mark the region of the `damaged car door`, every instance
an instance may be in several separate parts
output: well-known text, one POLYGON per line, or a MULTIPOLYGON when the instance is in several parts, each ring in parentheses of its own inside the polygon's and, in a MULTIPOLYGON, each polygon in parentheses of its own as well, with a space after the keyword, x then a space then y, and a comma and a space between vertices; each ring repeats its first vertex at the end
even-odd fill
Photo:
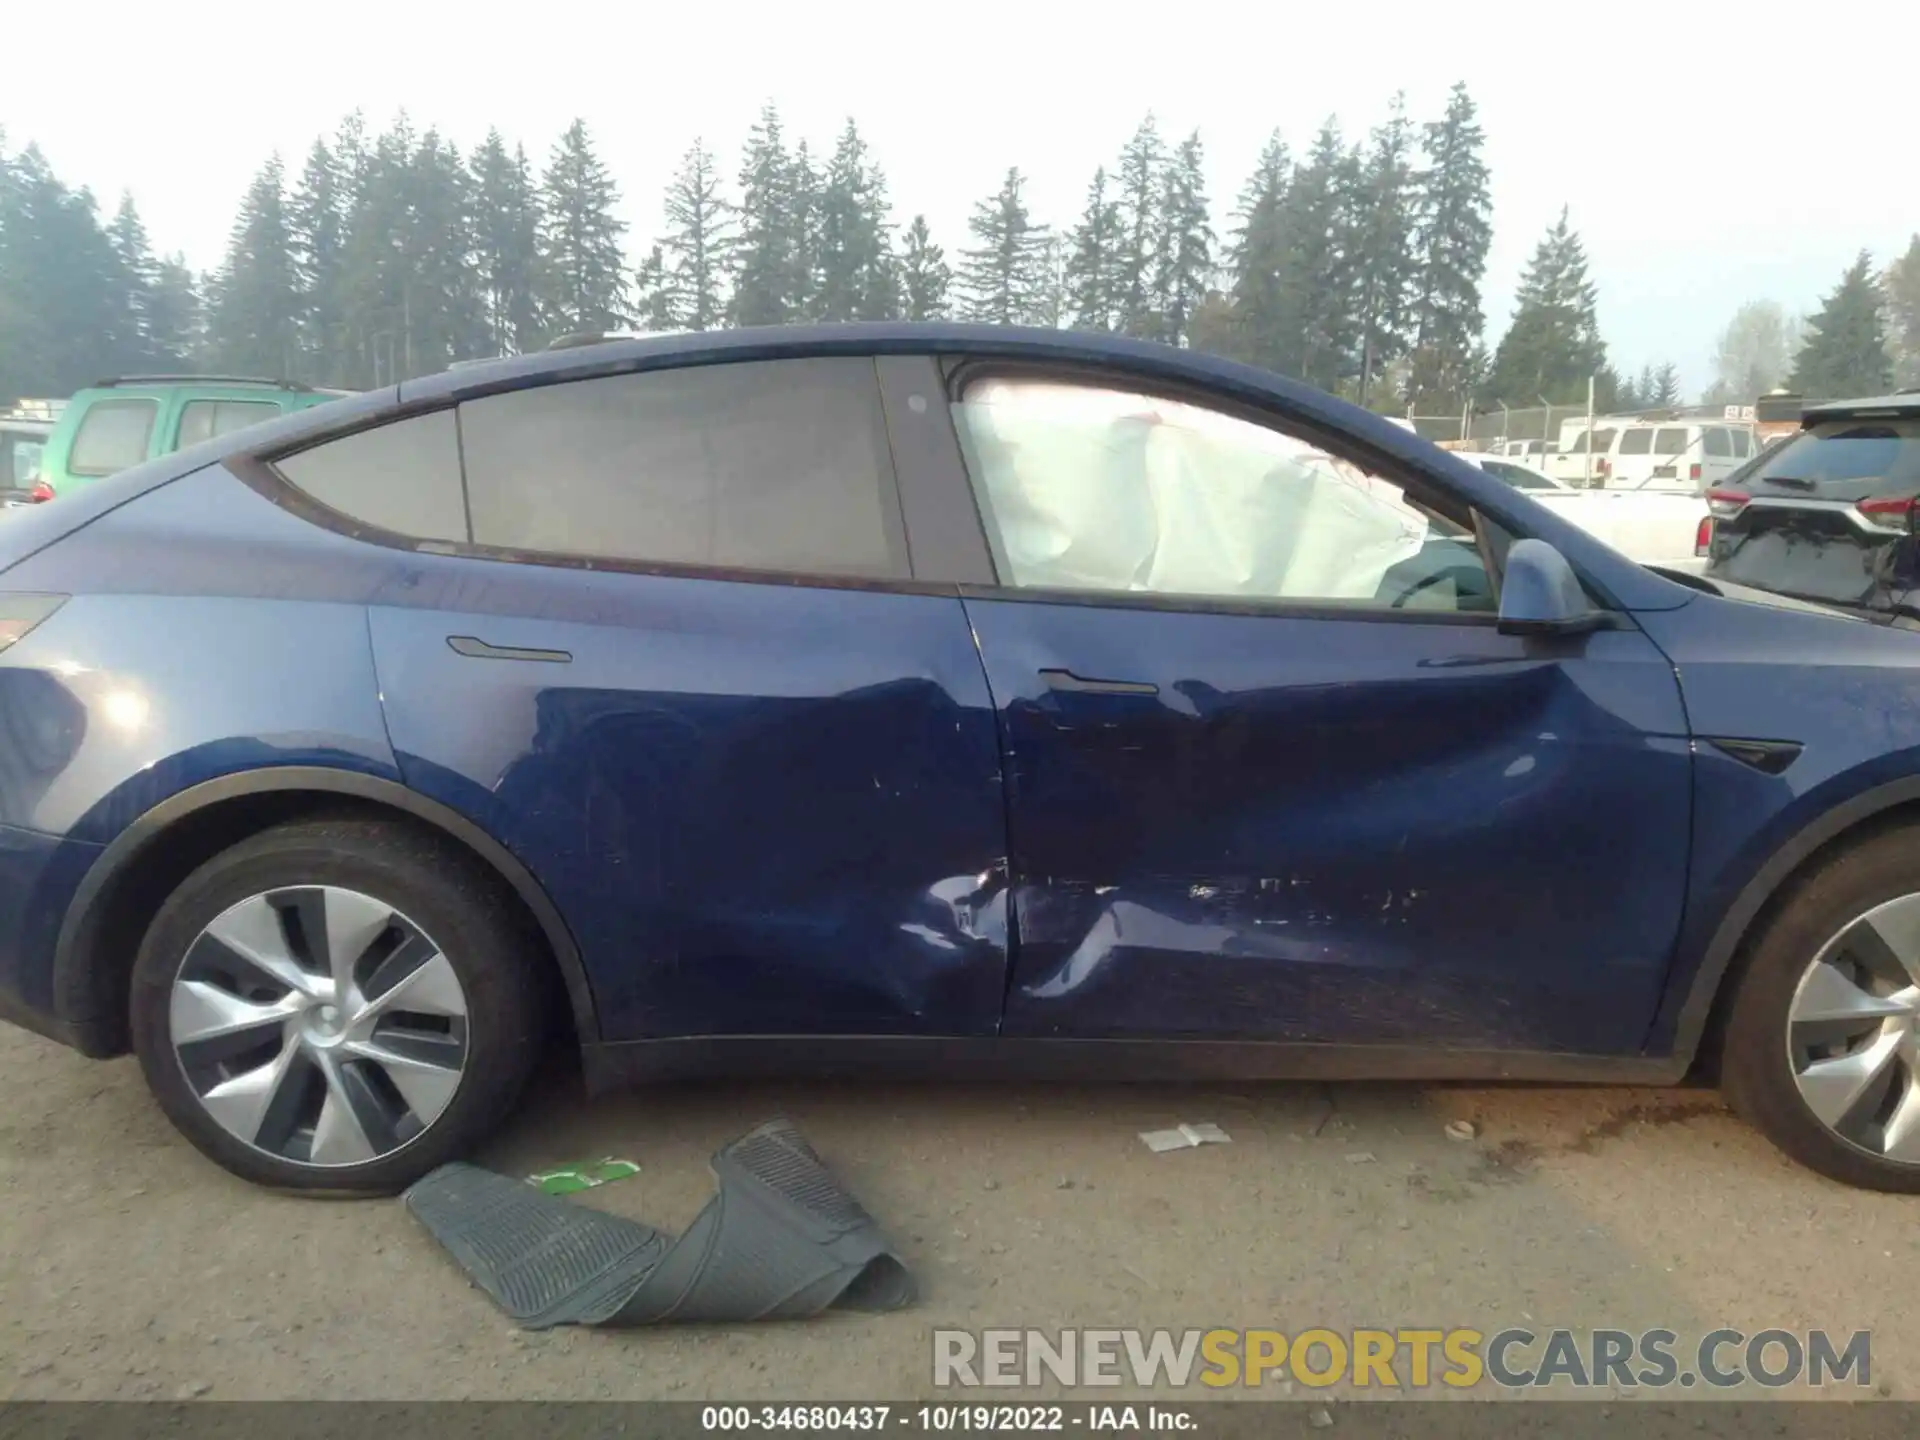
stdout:
POLYGON ((339 486, 452 485, 451 521, 430 534, 471 532, 446 555, 420 554, 406 582, 377 597, 369 616, 387 723, 405 782, 496 836, 526 865, 572 924, 606 1041, 716 1035, 987 1035, 997 1027, 1006 979, 1003 801, 992 709, 960 599, 911 579, 895 475, 873 361, 852 357, 739 362, 618 374, 464 397, 458 405, 326 444, 282 462, 298 484, 352 514, 339 486))
POLYGON ((1672 666, 1632 625, 1554 639, 1503 634, 1473 515, 1428 476, 1373 470, 1342 457, 1365 450, 1195 399, 1143 393, 1136 381, 1004 366, 956 374, 952 407, 999 583, 963 589, 1001 721, 1018 938, 1004 1030, 1010 1036, 1173 1038, 1621 1053, 1636 1049, 1654 1015, 1681 912, 1689 845, 1690 765, 1685 719, 1672 666))

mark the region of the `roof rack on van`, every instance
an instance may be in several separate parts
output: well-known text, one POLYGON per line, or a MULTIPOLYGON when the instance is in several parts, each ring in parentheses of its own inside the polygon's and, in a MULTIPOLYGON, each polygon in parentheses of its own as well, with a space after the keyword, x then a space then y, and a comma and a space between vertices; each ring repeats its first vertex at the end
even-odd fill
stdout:
POLYGON ((95 382, 96 388, 110 388, 123 385, 178 383, 194 383, 236 385, 249 385, 303 392, 314 392, 315 387, 299 382, 255 376, 244 376, 178 373, 157 373, 130 375, 102 379, 95 382))

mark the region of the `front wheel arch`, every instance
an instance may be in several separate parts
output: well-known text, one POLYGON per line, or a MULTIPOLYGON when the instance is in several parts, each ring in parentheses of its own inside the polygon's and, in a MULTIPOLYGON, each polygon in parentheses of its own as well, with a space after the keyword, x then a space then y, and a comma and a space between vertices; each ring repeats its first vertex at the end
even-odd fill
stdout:
POLYGON ((1686 1069, 1711 1060, 1738 985, 1746 952, 1777 908, 1791 898, 1796 882, 1842 851, 1887 828, 1920 822, 1920 776, 1909 776, 1867 789, 1825 810, 1778 847, 1742 889, 1722 917, 1689 984, 1686 998, 1675 1020, 1671 1057, 1686 1069))
POLYGON ((600 1040, 595 1001, 578 948, 563 917, 537 879, 512 853, 471 820, 397 782, 359 772, 316 766, 287 766, 245 771, 201 782, 162 801, 126 827, 96 859, 70 901, 56 943, 52 971, 53 1007, 84 1054, 106 1059, 129 1051, 127 982, 144 927, 172 887, 155 884, 160 841, 191 836, 218 837, 213 849, 223 849, 269 826, 333 804, 344 803, 393 813, 433 830, 471 852, 506 882, 542 934, 565 990, 575 1036, 583 1047, 600 1040))

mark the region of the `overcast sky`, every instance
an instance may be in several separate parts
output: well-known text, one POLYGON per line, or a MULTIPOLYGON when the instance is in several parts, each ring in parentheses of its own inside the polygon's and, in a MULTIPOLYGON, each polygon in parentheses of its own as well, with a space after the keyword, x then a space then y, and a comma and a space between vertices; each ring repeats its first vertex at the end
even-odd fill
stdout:
POLYGON ((622 188, 630 254, 657 229, 661 191, 690 141, 702 136, 733 176, 741 143, 761 104, 776 101, 790 129, 823 149, 852 114, 886 171, 900 219, 922 210, 950 254, 964 244, 968 211, 1016 163, 1029 173, 1035 217, 1063 228, 1074 221, 1093 170, 1113 157, 1149 108, 1170 136, 1202 131, 1216 215, 1222 222, 1267 133, 1277 126, 1299 154, 1330 113, 1361 135, 1403 88, 1415 120, 1437 118, 1449 85, 1464 78, 1481 109, 1494 188, 1495 243, 1485 288, 1491 344, 1505 327, 1521 266, 1564 204, 1588 245, 1609 352, 1623 371, 1673 358, 1691 391, 1710 380, 1714 339, 1737 305, 1756 296, 1809 310, 1863 246, 1881 263, 1920 229, 1920 193, 1899 147, 1912 136, 1920 17, 1909 0, 1831 0, 1789 24, 1766 5, 1703 0, 1615 0, 1606 6, 1398 3, 1311 5, 1184 0, 1173 5, 977 0, 942 7, 895 3, 477 4, 349 0, 297 5, 198 1, 167 22, 149 5, 102 5, 49 32, 34 64, 11 42, 0 107, 10 149, 36 140, 66 181, 91 186, 106 207, 131 188, 158 249, 184 251, 195 269, 217 264, 238 198, 267 153, 277 147, 295 174, 312 140, 357 106, 377 129, 401 108, 470 149, 492 124, 542 163, 556 135, 582 115, 622 188))

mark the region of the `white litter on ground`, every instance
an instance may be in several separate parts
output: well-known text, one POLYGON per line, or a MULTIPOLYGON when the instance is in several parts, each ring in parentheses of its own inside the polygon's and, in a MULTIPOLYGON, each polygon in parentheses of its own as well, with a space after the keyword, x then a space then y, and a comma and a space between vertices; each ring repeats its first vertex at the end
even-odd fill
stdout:
POLYGON ((1231 1143, 1231 1139, 1219 1125, 1211 1123, 1191 1124, 1183 1123, 1174 1129, 1140 1132, 1140 1138, 1152 1152, 1159 1153, 1211 1143, 1231 1143))

